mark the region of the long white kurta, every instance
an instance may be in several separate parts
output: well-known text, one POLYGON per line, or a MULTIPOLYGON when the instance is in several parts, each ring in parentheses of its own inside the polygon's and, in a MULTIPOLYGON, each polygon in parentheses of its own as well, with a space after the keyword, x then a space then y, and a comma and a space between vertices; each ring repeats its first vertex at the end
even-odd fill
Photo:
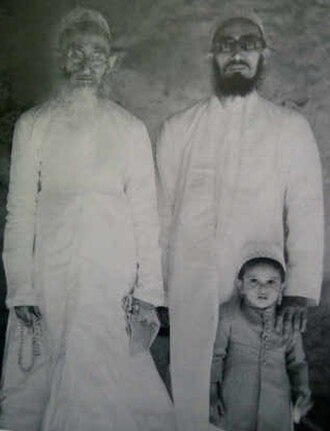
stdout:
POLYGON ((143 124, 118 106, 108 101, 99 101, 83 123, 70 103, 66 106, 55 101, 22 115, 16 127, 13 147, 7 221, 5 236, 4 259, 8 285, 7 305, 11 308, 16 305, 40 305, 46 331, 42 347, 43 353, 30 373, 24 373, 18 368, 19 332, 15 315, 11 312, 5 357, 2 393, 2 427, 19 431, 156 431, 173 431, 171 403, 149 353, 143 353, 130 358, 121 301, 124 295, 131 291, 138 277, 134 296, 159 306, 163 301, 153 163, 149 138, 143 124))
POLYGON ((207 430, 210 369, 213 345, 218 318, 218 305, 233 295, 235 277, 242 247, 248 241, 261 241, 282 243, 287 255, 288 265, 287 295, 299 295, 318 302, 322 277, 323 237, 323 204, 321 170, 318 152, 310 127, 304 118, 297 113, 274 105, 254 93, 247 97, 232 99, 225 106, 214 96, 173 117, 164 124, 157 147, 157 160, 160 183, 163 225, 162 239, 164 255, 165 277, 168 290, 171 328, 171 365, 173 393, 179 431, 203 431, 207 430))

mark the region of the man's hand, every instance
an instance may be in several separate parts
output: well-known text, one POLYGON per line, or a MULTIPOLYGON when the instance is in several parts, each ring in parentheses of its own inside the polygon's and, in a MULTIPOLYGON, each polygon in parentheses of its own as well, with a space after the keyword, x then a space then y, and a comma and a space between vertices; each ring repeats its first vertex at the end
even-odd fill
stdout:
POLYGON ((41 319, 41 314, 40 310, 38 306, 16 306, 14 307, 16 315, 26 327, 31 327, 33 323, 33 319, 34 315, 37 319, 41 319))
POLYGON ((284 336, 289 336, 296 332, 304 332, 306 328, 307 322, 307 305, 308 301, 307 298, 291 296, 284 296, 282 302, 281 307, 278 308, 276 320, 276 331, 284 334, 284 336))
POLYGON ((222 416, 224 415, 225 411, 224 405, 221 397, 219 387, 219 383, 217 382, 215 383, 211 383, 210 388, 210 422, 216 426, 220 425, 220 421, 222 416))
POLYGON ((122 306, 125 312, 127 320, 127 323, 129 323, 129 317, 133 314, 137 321, 144 322, 150 324, 160 325, 160 324, 156 309, 153 305, 147 302, 137 299, 130 295, 124 297, 122 302, 122 306))
POLYGON ((160 324, 156 309, 153 305, 147 302, 133 298, 133 313, 137 315, 136 316, 138 321, 143 322, 150 324, 155 324, 160 325, 160 324))

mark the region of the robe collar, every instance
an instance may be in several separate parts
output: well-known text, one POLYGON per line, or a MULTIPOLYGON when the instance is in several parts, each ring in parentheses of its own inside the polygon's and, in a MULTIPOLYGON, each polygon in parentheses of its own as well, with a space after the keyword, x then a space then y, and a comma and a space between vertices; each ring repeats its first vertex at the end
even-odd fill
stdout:
POLYGON ((211 104, 214 108, 214 109, 218 110, 222 112, 230 112, 245 111, 245 110, 249 111, 253 109, 257 105, 259 98, 257 91, 254 91, 247 95, 243 97, 239 96, 232 97, 228 97, 221 101, 218 96, 214 94, 211 98, 211 104))

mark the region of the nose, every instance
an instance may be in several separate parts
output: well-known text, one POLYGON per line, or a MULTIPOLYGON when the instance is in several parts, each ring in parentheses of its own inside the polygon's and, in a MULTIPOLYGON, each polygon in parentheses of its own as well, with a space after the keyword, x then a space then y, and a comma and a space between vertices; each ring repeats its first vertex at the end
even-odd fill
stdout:
POLYGON ((90 59, 86 56, 85 55, 81 62, 80 67, 81 72, 84 73, 90 73, 91 71, 90 59))
POLYGON ((242 56, 242 49, 238 46, 240 45, 236 44, 232 53, 232 58, 236 60, 236 61, 241 60, 242 56))
POLYGON ((259 288, 259 294, 263 294, 262 295, 266 294, 268 289, 267 288, 266 284, 262 283, 260 283, 259 288))

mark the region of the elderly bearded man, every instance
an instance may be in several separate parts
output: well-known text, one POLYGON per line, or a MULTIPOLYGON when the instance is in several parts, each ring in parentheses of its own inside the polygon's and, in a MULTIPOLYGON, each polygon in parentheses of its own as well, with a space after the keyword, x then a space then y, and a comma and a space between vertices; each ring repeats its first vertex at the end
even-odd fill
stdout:
POLYGON ((162 201, 163 230, 162 237, 165 277, 168 290, 171 328, 171 373, 173 394, 179 431, 206 431, 208 422, 210 366, 219 304, 230 298, 233 293, 235 272, 241 247, 249 241, 281 242, 286 254, 288 272, 283 329, 303 329, 306 322, 305 312, 307 304, 318 303, 322 276, 323 238, 323 204, 321 170, 317 147, 311 130, 306 120, 298 113, 275 105, 259 96, 256 91, 262 73, 267 51, 263 26, 253 12, 244 10, 231 13, 221 20, 213 37, 212 50, 216 91, 213 95, 165 122, 157 147, 157 160, 162 201))
POLYGON ((64 18, 58 36, 59 57, 64 80, 63 88, 52 100, 24 114, 17 124, 14 137, 4 254, 8 287, 7 304, 11 311, 2 389, 2 427, 19 431, 173 431, 172 405, 149 353, 145 351, 130 357, 122 298, 132 292, 140 311, 136 319, 152 323, 157 317, 153 306, 162 304, 163 294, 153 165, 150 142, 144 125, 127 112, 103 96, 103 84, 109 65, 111 41, 108 23, 95 11, 77 8, 64 18))

